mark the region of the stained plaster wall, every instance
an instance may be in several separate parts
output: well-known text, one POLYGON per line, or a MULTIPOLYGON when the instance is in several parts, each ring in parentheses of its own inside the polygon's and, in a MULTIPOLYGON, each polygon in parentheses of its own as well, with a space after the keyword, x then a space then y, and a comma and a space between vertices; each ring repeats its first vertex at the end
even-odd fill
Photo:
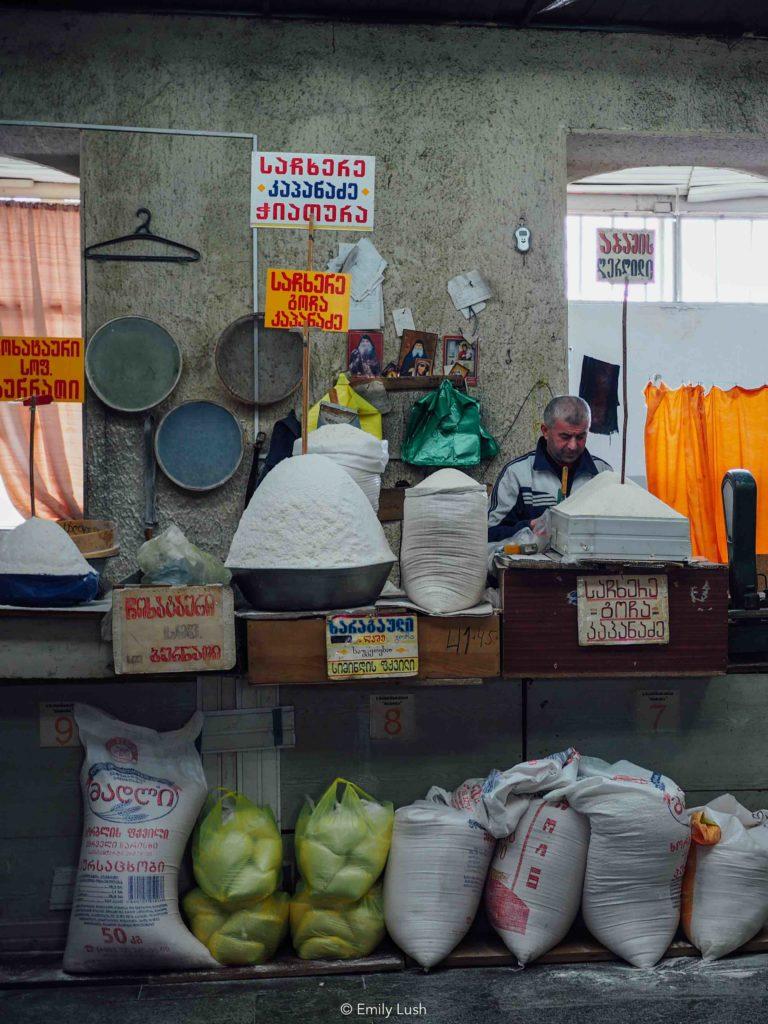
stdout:
MULTIPOLYGON (((506 433, 524 395, 542 377, 557 391, 566 383, 566 309, 563 262, 567 132, 571 129, 633 140, 640 133, 715 135, 739 145, 763 140, 768 122, 765 44, 591 34, 521 33, 490 29, 335 25, 192 18, 35 14, 0 15, 0 114, 2 118, 256 132, 264 149, 375 154, 378 162, 375 243, 387 259, 385 357, 398 351, 389 316, 394 306, 411 305, 419 327, 447 333, 463 325, 445 293, 445 281, 458 271, 482 267, 495 293, 481 320, 481 388, 485 423, 503 441, 501 457, 477 473, 492 480, 503 459, 529 446, 533 431, 531 409, 506 433), (533 250, 524 262, 512 249, 512 232, 523 212, 533 232, 533 250)), ((250 309, 250 234, 247 226, 248 144, 242 141, 173 139, 88 132, 82 139, 84 241, 94 242, 131 228, 138 205, 151 207, 157 229, 202 249, 202 264, 179 268, 89 267, 85 330, 127 311, 156 317, 172 329, 184 352, 184 375, 172 402, 202 395, 229 404, 249 430, 252 414, 229 399, 213 374, 212 349, 221 327, 250 309)), ((398 748, 368 738, 369 688, 282 688, 281 701, 296 704, 298 746, 281 757, 283 811, 288 827, 303 794, 342 771, 401 803, 436 781, 449 785, 522 756, 519 684, 499 683, 417 692, 417 737, 398 748)), ((529 697, 529 751, 539 753, 574 742, 590 753, 633 756, 683 773, 680 781, 697 793, 737 782, 747 802, 758 803, 766 783, 757 737, 744 730, 767 710, 759 676, 734 686, 727 680, 682 683, 684 709, 677 733, 649 738, 633 723, 631 683, 535 683, 529 697), (736 779, 726 770, 737 755, 743 761, 736 779)), ((163 683, 21 687, 3 694, 8 740, 2 766, 4 780, 43 793, 40 802, 16 806, 1 837, 0 903, 12 895, 7 920, 46 919, 45 878, 77 846, 76 754, 36 748, 36 699, 85 697, 133 720, 173 726, 194 704, 193 686, 163 683)), ((89 403, 90 512, 119 518, 124 556, 118 570, 130 569, 141 537, 141 420, 117 416, 89 403)), ((229 486, 208 496, 190 496, 159 479, 160 525, 175 520, 197 541, 222 554, 239 515, 246 463, 229 486)), ((261 231, 259 265, 301 263, 304 240, 297 232, 261 231)), ((316 398, 343 365, 343 338, 319 337, 311 387, 316 398)), ((396 453, 410 399, 399 399, 386 427, 396 453)), ((318 263, 339 239, 328 233, 317 242, 318 263)), ((263 416, 267 427, 290 406, 284 403, 263 416)), ((389 479, 412 474, 396 463, 389 479)))

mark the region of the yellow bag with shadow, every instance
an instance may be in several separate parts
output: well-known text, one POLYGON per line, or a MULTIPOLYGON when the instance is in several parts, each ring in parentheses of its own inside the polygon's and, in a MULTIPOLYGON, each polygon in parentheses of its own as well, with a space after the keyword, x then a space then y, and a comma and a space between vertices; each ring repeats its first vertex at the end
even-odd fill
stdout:
POLYGON ((338 378, 335 385, 314 405, 308 411, 307 427, 310 432, 317 429, 321 404, 330 403, 352 409, 356 411, 359 419, 361 429, 382 440, 382 416, 378 409, 362 397, 352 388, 346 375, 342 372, 338 378))
POLYGON ((378 881, 363 898, 353 903, 343 903, 311 891, 304 883, 300 882, 290 905, 290 917, 292 941, 298 956, 303 959, 350 959, 369 955, 379 944, 385 936, 382 883, 378 881))
POLYGON ((206 895, 219 902, 265 899, 277 889, 282 873, 282 841, 271 808, 257 806, 242 794, 220 789, 209 794, 194 831, 192 846, 193 869, 196 881, 206 895))
POLYGON ((229 966, 259 965, 271 959, 288 931, 290 898, 286 892, 276 892, 265 898, 222 904, 210 898, 201 889, 197 888, 183 896, 182 906, 192 932, 198 940, 204 944, 219 963, 229 966))
POLYGON ((360 900, 372 887, 384 869, 390 847, 394 817, 393 805, 389 802, 381 803, 351 782, 337 777, 315 806, 308 797, 297 821, 295 833, 296 860, 303 879, 314 893, 349 903, 360 900))

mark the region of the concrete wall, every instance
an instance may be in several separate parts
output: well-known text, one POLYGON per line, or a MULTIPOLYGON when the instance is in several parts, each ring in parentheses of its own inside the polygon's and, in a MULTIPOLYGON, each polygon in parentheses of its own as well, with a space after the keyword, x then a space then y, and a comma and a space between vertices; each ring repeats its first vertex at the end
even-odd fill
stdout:
MULTIPOLYGON (((735 147, 762 140, 768 115, 763 43, 727 45, 705 40, 670 40, 659 37, 519 32, 474 28, 334 25, 195 18, 25 14, 14 12, 0 17, 3 82, 0 112, 6 118, 257 132, 263 148, 374 153, 378 162, 375 242, 390 263, 385 286, 385 308, 409 304, 420 327, 445 333, 462 325, 444 289, 447 279, 460 270, 482 267, 495 291, 481 322, 481 396, 488 427, 501 439, 530 385, 543 376, 556 392, 566 385, 566 306, 562 273, 567 131, 624 134, 636 146, 638 132, 730 137, 735 147), (523 212, 534 234, 533 250, 524 262, 512 247, 512 231, 523 212)), ((188 364, 176 399, 194 394, 224 395, 213 377, 210 350, 228 319, 250 310, 247 215, 248 162, 245 143, 85 135, 83 169, 86 243, 133 225, 136 206, 152 201, 158 227, 165 224, 204 252, 205 264, 159 273, 89 272, 87 330, 123 311, 160 313, 179 336, 188 364)), ((137 497, 139 429, 91 407, 90 459, 92 511, 125 516, 124 551, 129 557, 139 542, 137 497)), ((161 516, 178 518, 199 539, 222 551, 237 511, 245 469, 238 481, 210 498, 193 500, 167 488, 161 495, 161 516), (208 538, 212 507, 221 523, 208 538)), ((261 231, 260 264, 302 262, 305 241, 299 232, 261 231)), ((343 339, 327 334, 319 341, 312 392, 321 394, 344 359, 343 339)), ((526 413, 504 440, 502 459, 531 442, 531 419, 526 413)), ((400 401, 387 426, 396 446, 410 401, 400 401)), ((317 247, 318 262, 329 254, 337 238, 323 233, 317 247)), ((388 324, 385 355, 394 357, 398 342, 388 324)), ((501 461, 478 473, 492 479, 501 461)))
MULTIPOLYGON (((376 154, 378 171, 375 243, 390 264, 385 283, 385 309, 410 304, 419 327, 447 334, 462 325, 444 289, 448 277, 480 266, 493 286, 494 297, 481 317, 481 395, 486 424, 503 443, 501 458, 477 474, 492 480, 503 459, 531 444, 533 409, 506 433, 527 390, 541 377, 557 392, 567 384, 563 235, 568 131, 581 132, 572 160, 583 170, 620 159, 622 139, 650 159, 654 136, 716 137, 715 150, 703 143, 701 164, 712 151, 750 152, 753 168, 762 166, 768 111, 765 44, 570 33, 523 33, 490 29, 334 25, 195 18, 64 15, 37 12, 0 14, 0 118, 256 132, 264 149, 376 154), (522 213, 533 232, 533 249, 525 261, 512 249, 512 232, 522 213), (599 143, 604 136, 615 146, 608 156, 599 143)), ((150 205, 158 230, 202 249, 203 263, 186 267, 89 267, 86 329, 126 312, 155 316, 172 328, 184 350, 185 371, 173 402, 200 394, 229 402, 212 372, 212 349, 220 329, 251 308, 250 239, 247 222, 248 143, 86 133, 82 153, 85 242, 95 242, 133 228, 137 206, 150 205)), ((375 787, 377 793, 403 803, 434 782, 448 784, 518 760, 522 749, 519 684, 498 682, 479 687, 420 690, 417 694, 417 736, 398 749, 367 738, 369 688, 284 688, 279 697, 297 708, 297 747, 280 758, 285 827, 304 793, 343 773, 375 787)), ((0 840, 0 897, 12 922, 46 914, 46 881, 62 857, 73 858, 78 830, 77 752, 42 751, 35 746, 36 700, 83 696, 132 720, 173 726, 195 703, 191 686, 165 682, 4 688, 3 778, 8 787, 47 793, 40 801, 16 801, 0 840)), ((639 739, 628 722, 630 684, 536 683, 529 697, 530 749, 540 752, 574 743, 593 754, 626 754, 681 771, 696 793, 736 782, 758 802, 765 779, 758 737, 744 729, 766 713, 764 690, 756 676, 737 686, 724 679, 706 688, 711 709, 703 718, 694 694, 677 733, 639 739), (738 778, 728 773, 737 755, 741 760, 738 778)), ((119 517, 126 569, 141 540, 141 423, 89 404, 90 512, 119 517)), ((174 519, 196 541, 222 554, 226 549, 242 500, 246 465, 229 486, 197 499, 160 481, 160 526, 174 519)), ((259 265, 302 262, 305 240, 297 232, 261 231, 259 265)), ((328 334, 319 341, 312 390, 317 398, 343 364, 344 339, 328 334)), ((386 426, 396 451, 410 400, 400 399, 386 426)), ((329 255, 337 239, 329 233, 317 243, 317 263, 329 255)), ((397 340, 387 324, 384 356, 396 355, 397 340)), ((267 425, 288 409, 286 402, 264 418, 267 425)), ((251 413, 233 405, 246 428, 251 413)))

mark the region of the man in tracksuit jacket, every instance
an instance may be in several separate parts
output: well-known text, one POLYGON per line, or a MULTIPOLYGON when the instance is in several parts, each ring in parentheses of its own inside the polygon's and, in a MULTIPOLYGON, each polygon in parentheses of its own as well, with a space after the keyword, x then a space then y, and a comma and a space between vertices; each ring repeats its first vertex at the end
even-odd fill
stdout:
POLYGON ((599 473, 612 469, 606 461, 590 455, 585 446, 591 420, 590 408, 584 400, 575 396, 559 396, 551 400, 544 411, 540 438, 535 450, 507 463, 500 472, 492 492, 488 516, 488 541, 499 543, 525 527, 534 527, 538 519, 546 510, 574 492, 599 473))

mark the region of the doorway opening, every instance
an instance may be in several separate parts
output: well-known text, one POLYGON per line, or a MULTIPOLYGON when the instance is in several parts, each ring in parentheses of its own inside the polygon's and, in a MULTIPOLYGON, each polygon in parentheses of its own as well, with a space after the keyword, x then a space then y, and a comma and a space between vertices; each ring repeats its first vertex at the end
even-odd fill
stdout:
MULTIPOLYGON (((0 344, 7 355, 26 345, 29 359, 38 363, 41 378, 46 375, 50 344, 44 341, 34 347, 12 339, 82 338, 79 148, 79 133, 7 130, 0 132, 0 344)), ((56 402, 37 408, 35 435, 35 511, 39 517, 55 519, 81 516, 84 503, 83 404, 56 402)), ((0 529, 11 529, 31 515, 29 468, 30 410, 17 400, 0 401, 0 529)), ((15 385, 2 381, 4 398, 17 395, 15 385)))

